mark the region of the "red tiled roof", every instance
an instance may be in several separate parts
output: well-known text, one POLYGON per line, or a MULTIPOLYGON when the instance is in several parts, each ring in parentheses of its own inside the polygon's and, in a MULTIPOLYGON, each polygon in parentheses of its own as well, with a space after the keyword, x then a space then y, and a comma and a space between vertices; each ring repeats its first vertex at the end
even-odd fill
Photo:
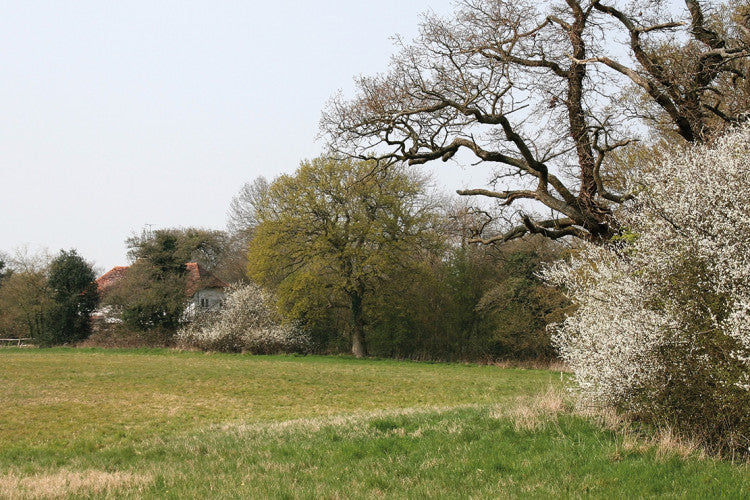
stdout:
MULTIPOLYGON (((191 298, 197 291, 208 288, 224 288, 230 286, 212 274, 195 262, 190 262, 185 265, 187 274, 186 295, 191 298)), ((96 280, 98 290, 100 295, 104 294, 123 278, 129 266, 116 266, 96 280)))
POLYGON ((103 296, 107 291, 124 277, 125 273, 129 267, 127 266, 115 266, 114 268, 95 280, 97 285, 99 294, 103 296))
POLYGON ((224 288, 229 286, 227 283, 221 280, 209 272, 204 268, 195 262, 186 263, 187 277, 186 295, 191 298, 198 290, 209 288, 224 288))

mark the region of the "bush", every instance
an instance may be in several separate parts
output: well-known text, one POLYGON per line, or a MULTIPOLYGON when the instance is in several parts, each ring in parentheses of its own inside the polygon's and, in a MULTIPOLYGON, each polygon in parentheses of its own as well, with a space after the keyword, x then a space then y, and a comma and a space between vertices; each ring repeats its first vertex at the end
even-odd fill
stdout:
POLYGON ((702 442, 715 451, 748 452, 750 430, 750 244, 750 127, 744 126, 714 144, 672 154, 639 175, 639 199, 625 210, 619 221, 629 229, 608 248, 586 245, 575 258, 547 269, 545 276, 552 282, 563 286, 577 305, 577 312, 558 325, 553 337, 562 357, 573 368, 581 395, 586 403, 613 406, 641 420, 668 426, 702 442))
POLYGON ((218 312, 207 313, 177 333, 177 342, 179 347, 226 352, 250 352, 256 354, 269 354, 287 352, 307 352, 311 344, 309 335, 296 324, 284 325, 277 321, 272 312, 272 302, 267 294, 255 285, 241 285, 231 288, 227 296, 226 307, 218 312))

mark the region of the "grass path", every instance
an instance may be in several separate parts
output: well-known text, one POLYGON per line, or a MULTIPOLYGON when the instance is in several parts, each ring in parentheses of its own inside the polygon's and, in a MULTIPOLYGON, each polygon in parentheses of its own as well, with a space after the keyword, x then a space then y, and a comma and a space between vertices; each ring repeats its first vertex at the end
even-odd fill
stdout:
POLYGON ((150 351, 54 350, 0 350, 0 498, 106 497, 139 498, 513 498, 583 497, 750 498, 750 475, 746 467, 694 457, 608 431, 568 411, 546 393, 560 389, 560 373, 454 364, 433 364, 317 357, 262 357, 150 351))

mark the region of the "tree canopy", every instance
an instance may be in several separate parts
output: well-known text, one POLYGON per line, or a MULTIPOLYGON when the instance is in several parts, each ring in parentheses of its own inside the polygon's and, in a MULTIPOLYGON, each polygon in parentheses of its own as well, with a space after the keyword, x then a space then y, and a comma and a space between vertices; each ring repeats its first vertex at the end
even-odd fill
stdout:
POLYGON ((633 131, 645 124, 662 132, 667 128, 686 143, 701 142, 746 118, 750 94, 750 10, 746 1, 723 6, 696 0, 685 0, 683 10, 666 1, 628 3, 615 0, 566 0, 539 4, 530 1, 464 0, 455 15, 445 20, 433 14, 426 15, 418 37, 412 44, 399 40, 400 52, 394 56, 387 74, 357 79, 358 93, 352 100, 334 97, 323 114, 321 126, 333 150, 357 158, 376 158, 382 162, 403 161, 413 164, 473 157, 495 168, 489 188, 460 190, 459 195, 491 197, 505 210, 519 209, 510 228, 497 234, 479 235, 471 241, 489 243, 537 233, 553 238, 573 236, 596 242, 608 241, 619 230, 612 209, 632 196, 608 182, 607 172, 618 150, 630 146, 639 136, 633 131))
POLYGON ((276 288, 281 306, 291 316, 302 320, 331 308, 342 308, 348 312, 347 324, 350 331, 352 352, 357 356, 366 355, 364 303, 377 285, 396 273, 404 273, 418 255, 420 247, 432 242, 434 222, 433 212, 426 193, 425 182, 404 165, 395 165, 387 169, 379 169, 374 162, 343 161, 323 157, 303 162, 294 175, 284 175, 275 180, 261 196, 256 208, 257 228, 250 244, 248 269, 251 277, 262 284, 276 288))

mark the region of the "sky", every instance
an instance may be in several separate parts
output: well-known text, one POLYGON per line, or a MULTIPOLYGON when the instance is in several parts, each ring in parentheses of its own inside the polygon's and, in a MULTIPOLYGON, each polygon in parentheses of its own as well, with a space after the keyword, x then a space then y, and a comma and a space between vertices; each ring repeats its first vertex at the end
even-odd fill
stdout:
MULTIPOLYGON (((240 1, 104 0, 56 1, 4 2, 0 23, 0 251, 10 252, 26 245, 31 252, 47 248, 51 253, 74 248, 100 272, 127 263, 125 238, 146 228, 189 227, 224 229, 228 206, 243 184, 261 175, 270 179, 282 173, 292 173, 303 159, 318 156, 325 149, 322 141, 316 139, 321 110, 339 89, 347 96, 354 96, 353 77, 384 72, 394 51, 392 36, 398 33, 408 39, 415 37, 422 12, 430 11, 448 16, 454 10, 450 0, 381 0, 377 2, 277 0, 273 2, 240 1)), ((484 174, 441 163, 436 172, 438 184, 449 190, 475 186, 484 174)))

